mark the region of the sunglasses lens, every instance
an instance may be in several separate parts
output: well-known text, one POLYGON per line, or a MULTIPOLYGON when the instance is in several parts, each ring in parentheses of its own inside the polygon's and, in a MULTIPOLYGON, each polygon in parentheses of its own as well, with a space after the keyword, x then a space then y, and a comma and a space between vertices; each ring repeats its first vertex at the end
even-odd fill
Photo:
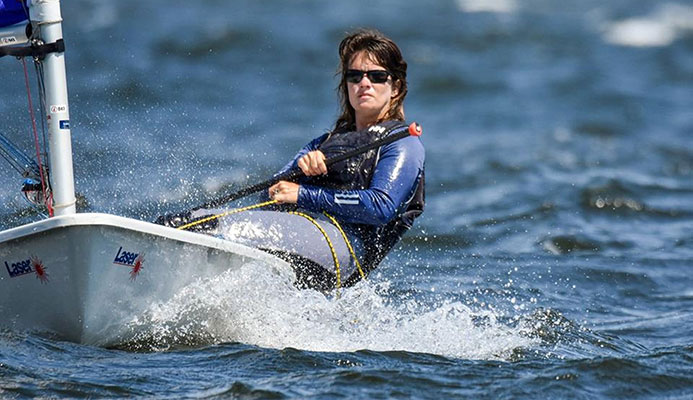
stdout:
POLYGON ((346 81, 352 83, 358 83, 362 80, 363 74, 363 72, 358 70, 348 70, 345 75, 346 81))
POLYGON ((374 83, 385 83, 389 77, 389 73, 386 71, 368 71, 367 75, 370 81, 374 83))

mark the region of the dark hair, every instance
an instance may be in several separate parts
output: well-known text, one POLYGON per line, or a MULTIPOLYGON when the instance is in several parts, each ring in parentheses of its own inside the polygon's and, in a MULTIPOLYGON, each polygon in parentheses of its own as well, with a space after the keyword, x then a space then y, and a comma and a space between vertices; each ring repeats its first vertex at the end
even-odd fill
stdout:
POLYGON ((355 111, 349 101, 348 91, 345 74, 354 55, 361 51, 365 51, 373 61, 383 67, 391 73, 393 85, 398 90, 397 96, 392 99, 388 110, 383 120, 397 120, 404 121, 404 111, 403 104, 407 91, 406 73, 407 66, 397 45, 390 39, 376 30, 360 30, 346 36, 339 45, 340 63, 337 74, 341 75, 341 79, 337 89, 341 104, 341 114, 335 123, 335 129, 355 129, 355 111))

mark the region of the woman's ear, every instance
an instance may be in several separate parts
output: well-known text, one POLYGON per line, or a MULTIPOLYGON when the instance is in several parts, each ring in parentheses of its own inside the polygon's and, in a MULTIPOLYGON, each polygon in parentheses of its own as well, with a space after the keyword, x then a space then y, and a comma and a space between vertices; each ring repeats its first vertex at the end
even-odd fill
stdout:
POLYGON ((393 84, 392 95, 391 93, 391 98, 396 98, 399 94, 401 86, 401 82, 398 80, 393 84))

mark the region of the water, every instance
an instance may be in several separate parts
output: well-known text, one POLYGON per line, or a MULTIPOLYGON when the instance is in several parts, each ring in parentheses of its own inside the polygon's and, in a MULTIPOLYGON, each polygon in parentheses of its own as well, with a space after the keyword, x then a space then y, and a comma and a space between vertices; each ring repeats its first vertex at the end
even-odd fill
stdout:
MULTIPOLYGON (((151 220, 161 212, 182 210, 222 191, 259 181, 277 169, 305 142, 329 128, 337 114, 335 88, 336 47, 344 32, 359 26, 376 26, 397 40, 410 64, 410 92, 406 105, 407 118, 422 123, 427 154, 427 210, 402 243, 366 282, 343 292, 339 299, 292 288, 289 275, 247 264, 242 274, 224 275, 188 287, 171 302, 156 305, 133 321, 135 335, 112 349, 89 347, 27 332, 0 332, 0 397, 67 397, 410 398, 621 398, 684 399, 693 397, 693 59, 693 2, 616 1, 555 2, 526 0, 403 2, 240 1, 150 2, 90 0, 63 4, 77 184, 82 209, 151 220)), ((13 59, 1 59, 3 131, 30 150, 21 65, 13 59)), ((3 228, 35 219, 18 195, 19 178, 8 167, 1 172, 0 219, 3 228)))

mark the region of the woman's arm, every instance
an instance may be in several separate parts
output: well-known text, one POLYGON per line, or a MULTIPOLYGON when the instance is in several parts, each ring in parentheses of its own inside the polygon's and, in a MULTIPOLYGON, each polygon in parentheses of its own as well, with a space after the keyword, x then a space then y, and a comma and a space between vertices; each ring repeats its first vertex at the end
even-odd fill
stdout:
POLYGON ((379 160, 376 166, 369 188, 364 190, 337 190, 307 185, 301 185, 298 192, 297 206, 310 211, 320 212, 324 211, 336 217, 343 222, 376 225, 385 224, 394 218, 407 204, 414 192, 423 171, 425 156, 423 145, 418 137, 408 137, 382 147, 379 160))
POLYGON ((326 138, 328 134, 324 134, 314 139, 303 147, 288 164, 287 164, 279 171, 274 175, 277 176, 286 172, 292 169, 297 168, 299 159, 310 152, 318 149, 318 147, 326 138))

